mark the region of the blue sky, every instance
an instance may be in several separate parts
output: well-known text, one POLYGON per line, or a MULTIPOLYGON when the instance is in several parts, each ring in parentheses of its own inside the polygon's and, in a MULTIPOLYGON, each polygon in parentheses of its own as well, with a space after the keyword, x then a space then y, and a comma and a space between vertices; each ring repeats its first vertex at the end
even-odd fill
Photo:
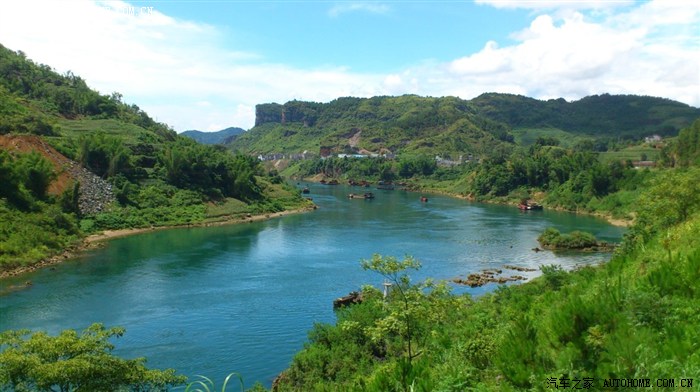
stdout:
POLYGON ((102 93, 121 92, 126 102, 137 104, 159 121, 172 125, 178 132, 190 129, 213 131, 230 126, 253 127, 255 104, 296 99, 326 102, 338 97, 411 94, 471 98, 485 92, 515 93, 542 99, 565 97, 568 101, 599 93, 652 95, 676 100, 700 107, 700 5, 692 0, 620 1, 475 0, 471 1, 297 1, 173 0, 167 1, 17 0, 3 3, 0 15, 0 43, 14 50, 21 50, 36 62, 48 64, 59 72, 72 71, 102 93))
POLYGON ((525 11, 500 11, 492 7, 482 6, 469 2, 404 2, 368 3, 301 1, 271 2, 206 2, 201 5, 190 2, 170 2, 154 3, 160 11, 179 18, 203 21, 215 25, 223 32, 222 42, 224 46, 258 54, 264 60, 284 63, 291 66, 310 69, 327 66, 344 67, 357 72, 396 72, 415 63, 427 60, 448 61, 454 59, 456 53, 470 53, 478 51, 489 40, 508 42, 510 32, 527 27, 529 19, 525 11))

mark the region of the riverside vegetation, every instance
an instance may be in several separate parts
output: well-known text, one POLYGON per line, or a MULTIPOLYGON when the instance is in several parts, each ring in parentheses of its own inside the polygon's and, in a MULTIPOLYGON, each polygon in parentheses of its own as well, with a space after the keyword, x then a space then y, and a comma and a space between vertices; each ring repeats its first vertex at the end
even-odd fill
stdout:
POLYGON ((20 52, 16 53, 0 46, 0 181, 3 185, 0 191, 0 272, 32 264, 70 248, 79 246, 83 236, 103 230, 198 224, 245 216, 308 207, 297 191, 286 185, 276 173, 265 170, 253 157, 231 154, 221 148, 202 145, 180 136, 163 124, 156 122, 137 106, 122 102, 120 94, 102 95, 90 89, 81 78, 70 73, 59 75, 48 66, 34 64, 20 52))
MULTIPOLYGON (((695 340, 700 321, 700 129, 697 110, 673 102, 645 97, 597 97, 574 104, 551 100, 544 105, 523 97, 487 94, 471 103, 454 98, 380 97, 366 100, 347 98, 335 102, 342 121, 332 124, 323 106, 296 102, 259 108, 255 132, 238 137, 231 148, 247 153, 268 153, 250 146, 289 141, 285 148, 343 146, 348 139, 356 136, 345 151, 407 149, 398 159, 347 159, 305 160, 286 169, 289 175, 355 176, 372 179, 406 179, 415 187, 469 196, 478 200, 505 201, 535 198, 549 206, 636 218, 609 263, 568 272, 557 266, 542 266, 542 276, 526 284, 502 286, 478 299, 452 294, 446 284, 410 281, 409 270, 420 266, 415 260, 376 255, 361 264, 392 281, 393 287, 386 299, 376 288, 362 287, 363 303, 338 310, 336 324, 316 324, 309 334, 309 341, 272 386, 276 391, 341 390, 392 391, 545 390, 549 379, 656 378, 700 378, 700 347, 695 340), (614 125, 626 137, 641 137, 634 130, 657 131, 670 138, 658 153, 659 168, 638 170, 616 159, 598 159, 601 149, 615 149, 628 142, 603 130, 612 119, 599 114, 588 127, 576 125, 575 120, 603 112, 599 102, 622 102, 637 113, 614 125), (476 158, 453 168, 439 167, 431 154, 453 157, 461 151, 439 151, 447 146, 461 146, 476 158), (546 127, 560 127, 576 133, 576 142, 546 136, 546 127), (513 125, 518 122, 521 140, 534 128, 539 135, 530 145, 514 144, 513 125), (348 127, 362 119, 362 130, 348 127), (577 111, 583 102, 589 111, 577 111)), ((3 259, 6 266, 27 263, 67 247, 87 233, 102 229, 202 222, 234 214, 271 211, 305 205, 298 193, 285 187, 278 174, 263 169, 254 159, 184 140, 133 105, 124 104, 118 94, 103 96, 88 89, 83 80, 71 74, 61 75, 0 47, 0 127, 1 131, 38 135, 58 152, 90 169, 99 178, 106 179, 114 201, 107 210, 88 214, 80 211, 81 187, 69 181, 57 195, 49 190, 65 172, 54 168, 47 154, 0 151, 1 202, 3 259)), ((54 338, 26 331, 6 331, 0 334, 0 386, 12 390, 163 390, 185 381, 173 371, 146 370, 143 360, 121 360, 112 356, 106 338, 119 336, 125 331, 94 325, 81 334, 67 331, 54 338), (106 363, 124 371, 110 373, 106 363), (104 383, 92 377, 99 371, 104 383)))
MULTIPOLYGON (((601 266, 588 266, 569 273, 557 266, 542 266, 542 277, 521 285, 501 286, 494 292, 475 300, 468 296, 451 294, 445 286, 424 282, 412 283, 404 275, 386 301, 372 286, 363 288, 363 303, 339 310, 335 325, 317 324, 309 334, 309 342, 279 379, 276 391, 327 391, 344 390, 385 391, 546 390, 550 380, 594 380, 594 389, 602 388, 602 378, 700 378, 700 348, 695 337, 700 324, 700 215, 700 168, 666 171, 653 181, 640 198, 636 211, 638 218, 609 262, 601 266)), ((395 259, 376 256, 372 263, 383 268, 402 266, 395 259)), ((405 261, 407 268, 415 265, 405 261)))
POLYGON ((700 110, 671 100, 650 97, 601 95, 588 97, 571 103, 561 100, 540 101, 522 96, 488 93, 469 101, 452 97, 434 98, 413 96, 361 98, 340 98, 326 104, 295 101, 279 104, 259 104, 256 109, 256 126, 228 145, 232 150, 253 154, 292 153, 308 152, 302 160, 278 160, 275 165, 284 176, 296 178, 330 178, 342 181, 396 181, 404 183, 412 190, 453 194, 480 201, 516 204, 521 200, 531 198, 550 208, 598 214, 629 221, 633 218, 632 206, 640 190, 649 185, 657 171, 635 169, 634 161, 652 160, 657 167, 688 166, 697 156, 696 150, 700 110), (659 141, 644 142, 642 138, 653 135, 665 138, 659 141), (373 154, 376 158, 361 158, 352 156, 373 154))

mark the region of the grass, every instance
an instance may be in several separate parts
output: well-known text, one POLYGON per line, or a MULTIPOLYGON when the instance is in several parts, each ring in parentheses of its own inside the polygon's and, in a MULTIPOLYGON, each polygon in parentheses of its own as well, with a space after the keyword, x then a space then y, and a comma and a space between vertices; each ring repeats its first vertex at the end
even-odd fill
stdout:
POLYGON ((58 207, 50 205, 42 205, 41 210, 34 212, 22 212, 8 206, 4 200, 0 200, 0 221, 4 223, 0 229, 0 270, 9 270, 16 267, 30 265, 42 259, 59 253, 78 243, 82 237, 72 216, 63 213, 58 207))
POLYGON ((216 218, 227 217, 244 214, 250 212, 250 206, 244 202, 237 199, 228 198, 224 200, 225 201, 208 203, 206 207, 205 218, 206 221, 214 221, 216 218))
POLYGON ((148 137, 152 137, 153 133, 148 131, 141 127, 136 125, 127 123, 116 119, 81 119, 71 120, 62 118, 58 120, 58 125, 63 135, 70 138, 76 138, 89 132, 102 131, 110 135, 119 136, 124 139, 127 144, 137 144, 141 138, 148 137))
MULTIPOLYGON (((74 119, 58 118, 56 127, 59 131, 60 136, 45 136, 47 142, 63 154, 72 159, 77 159, 78 144, 81 137, 85 136, 92 135, 96 132, 102 132, 109 136, 119 138, 122 144, 129 146, 146 146, 147 149, 152 147, 157 151, 163 142, 154 133, 139 126, 116 119, 96 119, 88 118, 74 119)), ((141 157, 142 155, 135 154, 134 159, 141 157)))
POLYGON ((603 152, 599 154, 600 162, 607 163, 614 161, 627 161, 625 160, 637 161, 642 160, 643 154, 646 155, 647 160, 656 161, 659 155, 659 150, 645 145, 634 146, 628 147, 619 151, 613 151, 603 152))

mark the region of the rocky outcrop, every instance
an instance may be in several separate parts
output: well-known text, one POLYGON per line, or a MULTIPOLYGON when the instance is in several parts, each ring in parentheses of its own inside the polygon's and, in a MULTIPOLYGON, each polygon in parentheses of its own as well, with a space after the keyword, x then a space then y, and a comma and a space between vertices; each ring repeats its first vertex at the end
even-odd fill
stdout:
MULTIPOLYGON (((528 279, 520 275, 506 276, 497 276, 502 274, 502 269, 486 269, 478 273, 469 274, 465 279, 457 277, 452 280, 455 283, 465 285, 472 287, 479 287, 489 283, 495 283, 502 284, 514 281, 526 280, 528 279)), ((522 269, 522 271, 527 271, 531 269, 522 269)))
POLYGON ((75 162, 71 161, 70 166, 68 170, 72 178, 80 184, 79 191, 78 206, 81 214, 86 215, 91 215, 105 211, 109 204, 113 202, 115 199, 112 189, 112 185, 75 162))
POLYGON ((538 270, 533 268, 524 267, 509 265, 504 265, 503 268, 517 271, 524 272, 532 272, 538 270))

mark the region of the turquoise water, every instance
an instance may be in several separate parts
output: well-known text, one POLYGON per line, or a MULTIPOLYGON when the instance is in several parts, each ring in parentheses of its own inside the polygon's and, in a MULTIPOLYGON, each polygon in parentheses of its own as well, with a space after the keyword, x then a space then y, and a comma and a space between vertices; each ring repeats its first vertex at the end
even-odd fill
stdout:
MULTIPOLYGON (((618 241, 624 231, 596 218, 548 211, 523 213, 514 207, 477 204, 447 197, 431 196, 428 203, 421 203, 417 193, 374 190, 375 200, 346 199, 347 193, 365 191, 342 186, 311 185, 311 196, 319 206, 319 210, 255 223, 215 227, 162 230, 110 241, 106 247, 60 265, 17 278, 0 281, 0 291, 31 279, 33 286, 0 296, 0 330, 24 328, 48 330, 51 334, 67 328, 82 329, 94 322, 126 327, 127 333, 117 341, 117 354, 126 357, 146 357, 150 367, 171 367, 186 375, 204 374, 220 383, 229 372, 241 372, 248 388, 257 380, 268 386, 276 375, 288 365, 294 353, 302 347, 314 322, 333 322, 332 300, 366 284, 381 285, 381 278, 360 268, 359 261, 376 253, 395 256, 414 255, 424 266, 413 278, 449 279, 487 268, 498 268, 506 264, 535 268, 544 264, 560 264, 566 267, 606 261, 609 254, 556 255, 551 252, 533 252, 538 234, 551 225, 564 232, 576 229, 588 231, 605 240, 618 241)), ((492 285, 474 289, 456 286, 455 291, 479 294, 496 287, 492 285)))

